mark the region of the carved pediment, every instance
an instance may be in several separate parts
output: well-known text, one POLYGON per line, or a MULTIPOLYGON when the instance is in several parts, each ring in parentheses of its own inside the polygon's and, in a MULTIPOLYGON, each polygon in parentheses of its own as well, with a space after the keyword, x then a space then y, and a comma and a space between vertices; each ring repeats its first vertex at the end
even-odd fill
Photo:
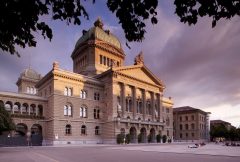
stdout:
POLYGON ((159 79, 152 73, 143 65, 133 65, 135 66, 123 67, 115 70, 117 71, 117 72, 138 80, 140 80, 151 84, 160 86, 164 86, 161 80, 159 79))

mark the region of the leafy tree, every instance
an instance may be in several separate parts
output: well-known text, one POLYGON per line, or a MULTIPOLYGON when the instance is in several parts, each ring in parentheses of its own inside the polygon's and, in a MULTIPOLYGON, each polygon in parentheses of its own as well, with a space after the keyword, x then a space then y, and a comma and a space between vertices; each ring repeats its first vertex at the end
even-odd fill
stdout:
POLYGON ((131 137, 130 134, 126 134, 126 136, 125 143, 127 144, 131 143, 130 142, 131 137))
POLYGON ((157 143, 160 143, 162 138, 162 137, 159 133, 156 137, 157 141, 157 143))
MULTIPOLYGON (((12 1, 6 0, 1 0, 0 3, 0 48, 4 51, 19 55, 15 48, 15 45, 18 45, 24 48, 27 46, 31 47, 35 47, 37 43, 34 38, 34 32, 40 32, 44 38, 48 38, 51 42, 52 36, 53 38, 52 30, 47 24, 40 19, 41 16, 48 15, 52 15, 52 20, 60 20, 64 21, 68 24, 72 23, 76 25, 80 25, 82 17, 89 20, 89 16, 82 3, 83 0, 68 0, 64 1, 60 0, 16 0, 12 1)), ((145 24, 142 20, 148 19, 151 15, 151 20, 153 24, 157 23, 156 15, 157 13, 155 10, 159 1, 157 0, 107 0, 107 6, 112 12, 116 13, 116 17, 119 17, 119 22, 122 26, 128 40, 131 41, 139 41, 143 39, 145 31, 145 24)), ((95 3, 95 0, 91 0, 92 3, 95 3)))
POLYGON ((164 144, 165 143, 167 142, 167 136, 165 135, 163 135, 162 139, 164 144))
POLYGON ((118 145, 119 144, 123 144, 124 143, 124 139, 125 135, 123 134, 118 134, 116 140, 118 145))
POLYGON ((198 19, 198 17, 202 17, 207 16, 212 17, 212 27, 216 27, 216 22, 223 18, 228 19, 230 19, 236 15, 240 16, 240 1, 238 0, 175 0, 174 5, 175 3, 176 9, 175 13, 180 17, 181 22, 188 23, 189 25, 196 24, 198 19))
POLYGON ((222 124, 221 125, 215 126, 211 126, 210 131, 211 140, 212 140, 217 137, 223 137, 227 139, 228 137, 228 131, 226 127, 222 124))
POLYGON ((15 129, 15 125, 12 120, 10 114, 6 111, 4 107, 0 105, 0 134, 4 131, 8 131, 13 130, 15 129))
MULTIPOLYGON (((26 46, 35 47, 37 43, 34 38, 34 32, 41 33, 44 38, 48 38, 51 42, 52 36, 53 38, 52 30, 45 22, 40 19, 41 16, 48 15, 52 15, 52 20, 57 20, 66 21, 67 24, 71 24, 80 25, 82 18, 89 19, 89 16, 83 4, 83 0, 64 0, 66 1, 58 0, 0 0, 0 47, 2 50, 10 53, 19 55, 15 48, 15 44, 25 49, 26 46)), ((120 24, 124 30, 126 39, 130 42, 135 41, 142 41, 146 32, 145 28, 146 28, 145 20, 150 19, 152 24, 156 24, 158 21, 156 17, 157 13, 156 9, 158 5, 158 0, 106 0, 106 4, 108 8, 118 19, 120 24)), ((236 15, 240 15, 240 4, 239 0, 173 0, 177 10, 175 12, 180 18, 181 22, 188 23, 189 25, 196 24, 198 17, 209 16, 213 18, 212 25, 214 27, 217 21, 223 18, 229 19, 236 15)), ((94 4, 96 0, 87 0, 94 4)))

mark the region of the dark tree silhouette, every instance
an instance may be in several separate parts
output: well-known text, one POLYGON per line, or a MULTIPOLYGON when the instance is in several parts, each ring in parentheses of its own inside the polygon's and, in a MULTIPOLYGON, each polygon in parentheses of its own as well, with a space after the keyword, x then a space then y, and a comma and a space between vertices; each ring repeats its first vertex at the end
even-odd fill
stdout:
POLYGON ((215 27, 217 21, 223 18, 228 19, 230 19, 236 15, 240 16, 240 0, 175 0, 174 5, 175 3, 176 9, 175 13, 180 17, 180 21, 186 23, 190 24, 188 25, 196 24, 198 20, 198 17, 202 17, 207 16, 212 17, 212 27, 215 27))
POLYGON ((0 103, 0 135, 3 131, 7 131, 15 129, 15 124, 14 124, 10 115, 0 103))
MULTIPOLYGON (((34 32, 41 33, 44 38, 48 38, 51 42, 53 36, 51 28, 39 18, 45 15, 51 15, 53 20, 57 20, 66 21, 67 24, 71 24, 80 25, 82 18, 89 19, 89 16, 83 4, 83 0, 0 0, 0 47, 2 50, 10 53, 19 55, 15 48, 15 44, 23 48, 27 46, 31 47, 35 47, 37 43, 34 38, 34 32)), ((152 24, 156 24, 158 21, 156 17, 157 14, 156 9, 158 5, 158 0, 106 0, 106 3, 110 11, 119 19, 119 23, 122 27, 125 33, 125 36, 128 42, 136 41, 141 42, 144 38, 146 25, 145 20, 150 19, 152 24)), ((235 15, 239 15, 240 9, 239 0, 175 0, 176 9, 175 13, 180 17, 181 21, 190 25, 196 24, 198 16, 209 16, 213 17, 213 21, 212 26, 214 27, 219 19, 224 18, 229 19, 235 15)), ((94 4, 96 0, 87 0, 94 4)))

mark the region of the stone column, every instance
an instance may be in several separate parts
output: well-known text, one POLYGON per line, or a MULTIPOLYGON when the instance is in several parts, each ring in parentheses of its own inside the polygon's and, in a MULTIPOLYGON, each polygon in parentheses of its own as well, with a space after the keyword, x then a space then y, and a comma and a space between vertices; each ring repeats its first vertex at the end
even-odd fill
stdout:
POLYGON ((143 88, 142 90, 142 97, 143 103, 142 101, 143 105, 142 103, 143 111, 143 119, 145 122, 146 114, 146 92, 143 88))
POLYGON ((126 99, 125 95, 126 97, 125 90, 125 85, 126 84, 122 83, 121 92, 121 99, 122 113, 123 118, 124 118, 126 107, 126 99))
POLYGON ((29 105, 28 108, 28 113, 30 116, 31 106, 32 105, 29 105))
POLYGON ((36 116, 38 116, 38 110, 39 112, 38 106, 36 106, 36 116))
POLYGON ((13 104, 12 107, 12 113, 13 115, 15 110, 14 109, 15 104, 13 104))
POLYGON ((159 120, 161 121, 163 119, 162 116, 162 105, 163 107, 162 103, 163 102, 162 99, 163 101, 163 96, 161 92, 160 91, 159 98, 159 120))
POLYGON ((158 114, 157 118, 160 122, 160 113, 161 115, 160 110, 160 94, 157 94, 156 98, 157 97, 156 101, 157 103, 157 110, 158 114))
POLYGON ((155 98, 154 94, 155 96, 154 92, 151 92, 151 110, 152 122, 154 119, 155 109, 155 105, 154 98, 155 98))
POLYGON ((133 115, 133 119, 135 119, 136 115, 136 88, 134 85, 132 88, 132 105, 133 115))

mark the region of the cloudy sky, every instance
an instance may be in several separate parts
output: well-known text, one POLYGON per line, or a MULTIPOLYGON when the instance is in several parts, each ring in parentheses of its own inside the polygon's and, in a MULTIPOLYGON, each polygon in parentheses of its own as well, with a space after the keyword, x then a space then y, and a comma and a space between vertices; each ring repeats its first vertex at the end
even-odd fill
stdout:
POLYGON ((110 29, 112 33, 118 36, 122 43, 126 56, 126 65, 133 64, 134 57, 142 50, 145 56, 144 60, 146 66, 162 80, 163 80, 166 86, 165 93, 166 97, 171 96, 174 101, 174 107, 185 106, 187 105, 207 111, 211 112, 211 119, 221 119, 230 122, 235 126, 240 126, 240 34, 240 17, 235 17, 229 21, 224 20, 220 21, 214 29, 211 28, 211 19, 207 18, 201 18, 195 26, 189 26, 180 22, 178 17, 174 13, 174 6, 172 1, 164 0, 160 2, 158 9, 158 17, 159 23, 153 26, 147 21, 147 32, 145 40, 141 43, 130 43, 131 49, 128 49, 125 45, 126 41, 122 30, 113 14, 108 10, 104 1, 97 1, 95 5, 87 4, 87 9, 90 15, 90 21, 83 20, 81 26, 67 25, 63 22, 59 21, 53 21, 47 17, 41 18, 47 22, 53 30, 54 37, 52 41, 45 40, 36 32, 36 39, 38 43, 36 48, 18 49, 22 57, 13 56, 0 51, 0 91, 17 91, 17 87, 15 84, 20 73, 31 65, 32 68, 44 75, 51 69, 53 61, 58 61, 62 69, 72 70, 72 61, 70 57, 76 42, 80 37, 83 29, 87 29, 91 27, 98 16, 102 18, 105 29, 110 29))

